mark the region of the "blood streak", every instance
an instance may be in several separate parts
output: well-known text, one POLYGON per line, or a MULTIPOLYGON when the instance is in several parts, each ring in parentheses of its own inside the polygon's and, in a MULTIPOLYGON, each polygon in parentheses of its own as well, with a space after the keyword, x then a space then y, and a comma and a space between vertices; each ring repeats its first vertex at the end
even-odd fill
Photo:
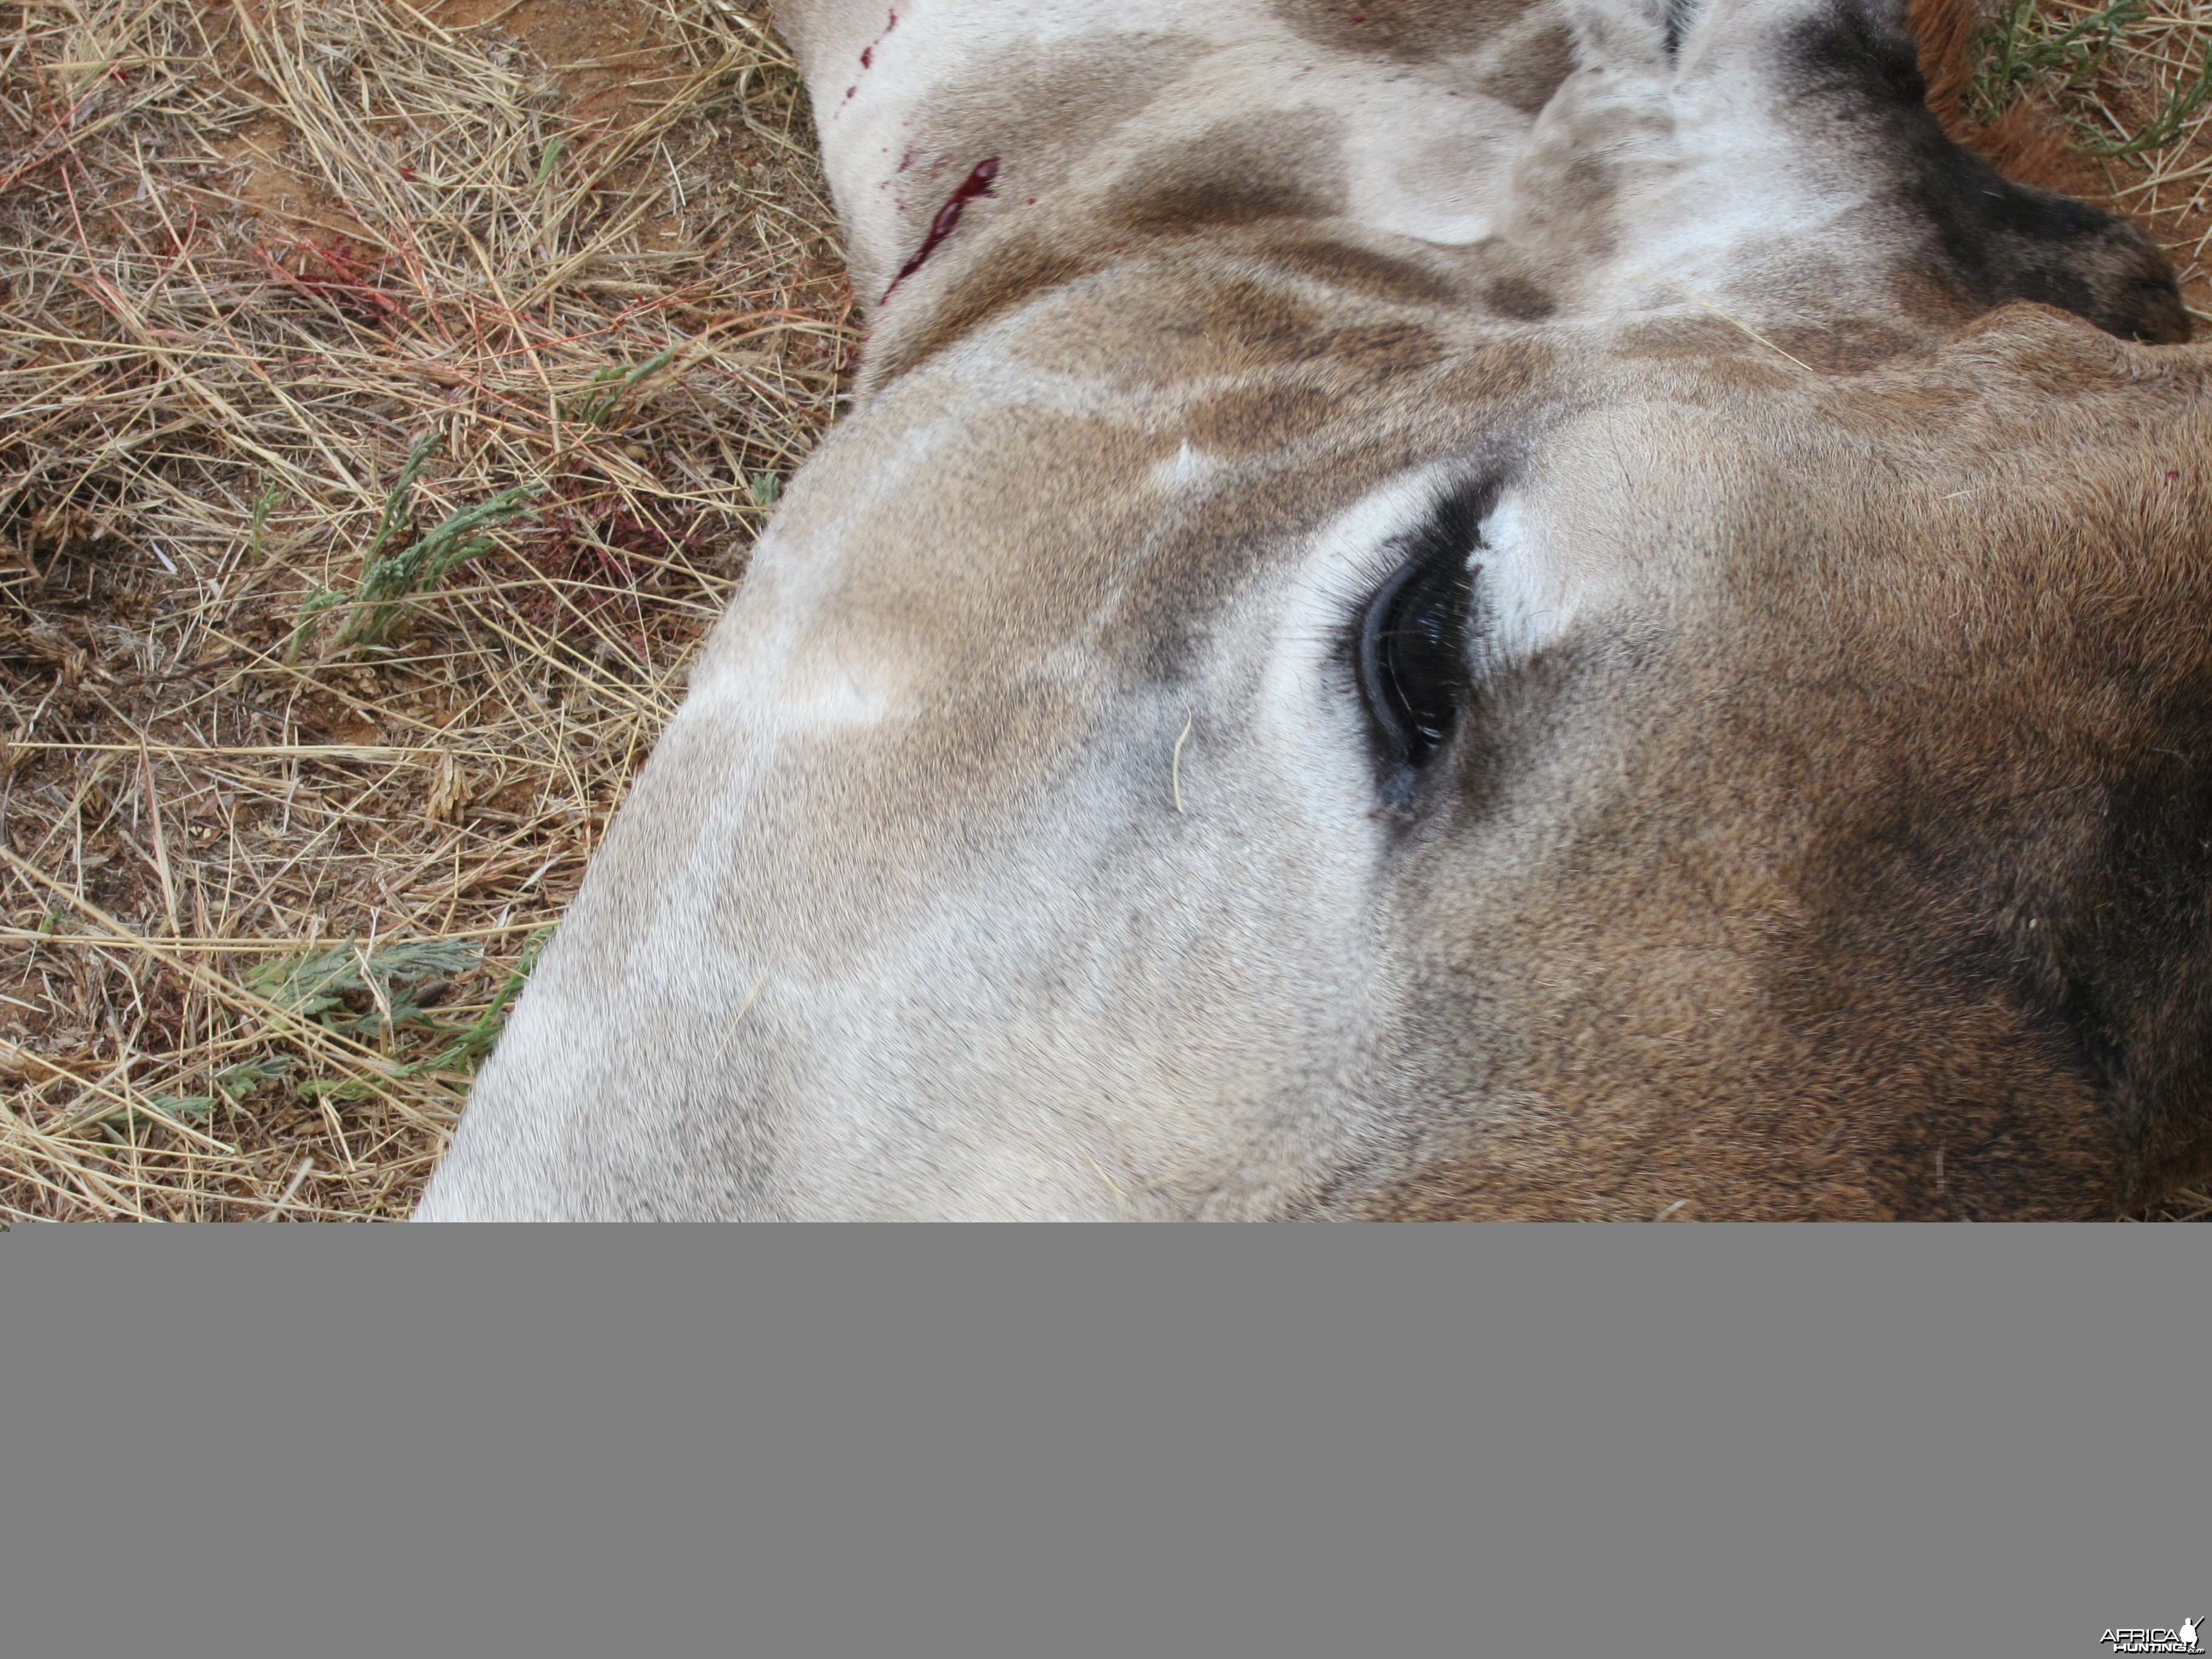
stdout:
POLYGON ((934 251, 956 228, 967 204, 976 198, 994 196, 993 182, 999 173, 1000 158, 994 156, 979 161, 937 213, 921 245, 898 272, 883 295, 886 301, 897 286, 921 267, 934 251))
POLYGON ((897 25, 899 19, 896 9, 889 11, 887 25, 860 54, 859 61, 864 70, 872 66, 873 52, 897 25))

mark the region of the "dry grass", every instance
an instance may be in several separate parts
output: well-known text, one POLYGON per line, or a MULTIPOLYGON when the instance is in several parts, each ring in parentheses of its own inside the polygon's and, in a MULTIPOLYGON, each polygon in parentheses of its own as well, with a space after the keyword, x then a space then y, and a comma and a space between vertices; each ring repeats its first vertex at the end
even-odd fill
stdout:
POLYGON ((794 72, 757 18, 708 0, 663 0, 621 55, 550 66, 500 27, 453 27, 379 0, 265 0, 254 10, 164 0, 33 0, 0 44, 0 882, 8 894, 0 933, 0 1218, 377 1218, 410 1206, 540 935, 558 915, 629 777, 674 706, 690 653, 725 601, 769 502, 829 417, 848 343, 847 301, 794 72))
MULTIPOLYGON (((769 503, 829 418, 852 344, 848 304, 795 72, 755 8, 713 0, 450 1, 428 15, 398 0, 30 0, 0 16, 0 1218, 376 1218, 409 1208, 541 939, 678 696, 690 654, 725 601, 769 503)), ((2090 83, 2049 74, 2007 94, 2129 132, 2204 44, 2204 6, 2153 0, 2090 83)), ((2112 189, 2166 236, 2202 287, 2211 149, 2199 114, 2177 143, 2110 162, 2112 189)))
POLYGON ((2142 20, 2130 27, 2110 73, 2093 79, 2073 94, 2085 131, 2104 140, 2104 147, 2124 147, 2130 136, 2160 132, 2160 124, 2179 116, 2161 142, 2106 162, 2115 207, 2141 222, 2167 246, 2176 264, 2201 337, 2212 330, 2212 4, 2204 0, 2147 0, 2142 20))

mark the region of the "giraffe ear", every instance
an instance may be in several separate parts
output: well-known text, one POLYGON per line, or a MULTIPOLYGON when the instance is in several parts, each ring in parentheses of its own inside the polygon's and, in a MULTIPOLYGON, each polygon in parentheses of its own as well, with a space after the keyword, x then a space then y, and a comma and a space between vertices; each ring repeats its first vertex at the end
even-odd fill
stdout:
POLYGON ((1567 0, 1563 8, 1573 33, 1577 66, 1587 70, 1638 71, 1664 74, 1686 21, 1676 15, 1695 11, 1700 0, 1638 0, 1627 6, 1607 0, 1567 0))
POLYGON ((1820 104, 1876 137, 1872 151, 1881 195, 1917 249, 1911 264, 1930 285, 1973 311, 2025 300, 2064 308, 2120 338, 2159 344, 2185 343, 2191 328, 2171 262, 2151 238, 2126 221, 2072 198, 2008 179, 1980 155, 1954 142, 1931 106, 1921 52, 1899 8, 1883 0, 1843 0, 1831 10, 1773 37, 1784 54, 1785 82, 1805 105, 1820 104))

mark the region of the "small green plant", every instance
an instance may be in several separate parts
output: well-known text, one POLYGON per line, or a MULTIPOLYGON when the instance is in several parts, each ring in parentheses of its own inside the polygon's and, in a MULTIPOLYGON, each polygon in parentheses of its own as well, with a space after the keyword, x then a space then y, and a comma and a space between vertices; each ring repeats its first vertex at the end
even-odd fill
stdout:
POLYGON ((563 155, 566 147, 565 138, 555 137, 543 153, 540 164, 532 183, 532 189, 542 189, 552 178, 563 155))
MULTIPOLYGON (((534 933, 512 971, 481 1014, 465 1027, 441 1025, 418 1007, 410 1008, 410 1022, 450 1036, 451 1041, 429 1057, 390 1068, 392 1078, 403 1079, 428 1073, 459 1073, 471 1076, 500 1040, 514 1000, 533 970, 554 929, 549 927, 534 933)), ((354 1079, 310 1079, 298 1085, 301 1095, 352 1101, 372 1092, 365 1084, 354 1079)), ((312 1001, 338 988, 336 979, 318 980, 313 965, 327 958, 301 959, 291 977, 302 981, 312 1001)), ((335 1030, 346 1028, 331 1023, 327 1010, 322 1018, 335 1030)))
POLYGON ((565 418, 586 424, 605 426, 626 394, 639 383, 665 368, 677 356, 673 348, 662 351, 641 365, 629 368, 603 368, 593 374, 584 392, 565 412, 565 418))
POLYGON ((264 490, 257 499, 252 510, 250 526, 249 564, 258 566, 261 557, 264 529, 268 515, 278 498, 278 490, 273 485, 264 490))
POLYGON ((2173 88, 2160 114, 2135 134, 2118 137, 2102 136, 2090 139, 2085 146, 2093 155, 2112 159, 2129 158, 2156 153, 2181 138, 2185 127, 2212 93, 2212 46, 2207 46, 2195 79, 2173 88))
POLYGON ((340 1033, 387 1032, 406 1025, 434 1025, 420 999, 428 988, 475 968, 478 960, 477 948, 464 941, 428 940, 398 943, 368 953, 352 942, 313 955, 275 959, 251 969, 245 977, 247 987, 263 999, 340 1033), (358 1012, 347 998, 366 994, 373 1006, 358 1012))
POLYGON ((483 1013, 468 1026, 460 1030, 449 1045, 417 1069, 473 1071, 491 1051, 501 1034, 513 1003, 533 970, 553 930, 549 927, 532 934, 517 963, 483 1013))
POLYGON ((214 1085, 234 1107, 240 1104, 264 1083, 289 1074, 295 1063, 289 1055, 269 1055, 233 1064, 215 1074, 214 1085))
POLYGON ((404 611, 409 597, 434 588, 451 570, 490 549, 492 543, 477 533, 528 512, 527 501, 545 488, 536 481, 514 486, 474 506, 458 510, 427 532, 389 556, 379 556, 407 520, 406 496, 438 442, 434 434, 417 441, 387 501, 379 531, 364 556, 364 569, 350 599, 353 613, 340 637, 344 644, 379 643, 404 611))
POLYGON ((295 1062, 289 1056, 264 1056, 224 1067, 214 1076, 217 1095, 153 1095, 80 1120, 73 1127, 94 1127, 109 1140, 122 1142, 139 1126, 167 1124, 201 1127, 210 1122, 219 1103, 237 1106, 263 1082, 289 1073, 295 1062))
MULTIPOLYGON (((2089 84, 2104 68, 2109 53, 2146 15, 2148 0, 2119 0, 2071 19, 2045 12, 2043 0, 2007 0, 1990 28, 1984 56, 1974 85, 1984 117, 1994 118, 2032 90, 2075 91, 2089 84)), ((2115 135, 2085 120, 2074 121, 2083 152, 2104 159, 2135 158, 2153 154, 2179 140, 2191 118, 2212 94, 2212 46, 2208 46, 2197 76, 2173 89, 2158 116, 2136 132, 2115 135)))
POLYGON ((489 550, 493 544, 477 533, 530 512, 526 503, 544 490, 544 483, 534 481, 510 487, 483 501, 454 512, 429 531, 409 540, 404 533, 412 527, 410 501, 420 475, 440 443, 434 433, 416 441, 392 490, 387 494, 376 530, 363 556, 363 570, 350 595, 319 586, 305 599, 284 661, 294 665, 324 612, 344 604, 351 613, 339 635, 342 645, 374 645, 381 642, 416 596, 431 590, 454 568, 489 550), (386 555, 384 549, 397 543, 398 550, 386 555))
POLYGON ((161 1095, 134 1102, 78 1121, 73 1127, 96 1127, 106 1139, 123 1142, 137 1125, 184 1125, 196 1127, 209 1121, 216 1103, 213 1097, 161 1095))
POLYGON ((357 585, 350 602, 354 613, 340 636, 343 644, 380 643, 408 607, 409 598, 434 589, 451 570, 489 550, 494 544, 475 533, 527 513, 526 502, 544 490, 542 483, 532 482, 512 487, 477 505, 456 512, 396 555, 372 562, 357 585))
POLYGON ((2008 0, 1993 23, 1976 85, 1985 113, 1994 117, 2027 91, 2055 76, 2069 90, 2094 78, 2111 48, 2143 13, 2148 0, 2119 0, 2063 24, 2043 11, 2043 0, 2008 0))
POLYGON ((342 591, 318 586, 312 588, 301 603, 296 624, 285 653, 284 661, 287 666, 295 665, 303 647, 313 632, 318 618, 325 612, 343 602, 345 596, 342 591))

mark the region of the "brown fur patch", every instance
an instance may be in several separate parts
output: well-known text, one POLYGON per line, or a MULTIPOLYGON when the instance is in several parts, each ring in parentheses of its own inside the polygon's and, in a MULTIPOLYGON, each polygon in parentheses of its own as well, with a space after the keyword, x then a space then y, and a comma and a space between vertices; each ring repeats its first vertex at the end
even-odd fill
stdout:
POLYGON ((1573 65, 1573 39, 1571 30, 1563 26, 1542 31, 1514 52, 1505 64, 1488 74, 1478 83, 1480 90, 1521 112, 1531 116, 1539 113, 1569 74, 1573 65))
POLYGON ((1192 143, 1148 153, 1131 165, 1115 182, 1106 206, 1106 218, 1127 228, 1153 233, 1248 224, 1260 220, 1322 216, 1342 210, 1346 195, 1342 118, 1322 110, 1222 122, 1192 143))
POLYGON ((1274 0, 1273 13, 1303 38, 1340 52, 1386 56, 1402 62, 1416 63, 1477 49, 1516 21, 1529 8, 1529 0, 1274 0))
POLYGON ((1417 324, 1408 322, 1368 325, 1335 331, 1329 341, 1330 354, 1350 364, 1370 372, 1401 373, 1431 366, 1445 354, 1446 345, 1434 332, 1417 324))
POLYGON ((1337 410, 1336 401, 1316 391, 1298 386, 1270 387, 1228 392, 1200 404, 1190 416, 1188 436, 1205 449, 1236 454, 1279 447, 1327 427, 1337 410))
POLYGON ((1444 366, 1422 395, 1442 404, 1484 410, 1493 410, 1524 399, 1538 391, 1546 376, 1558 374, 1562 359, 1559 343, 1540 333, 1526 333, 1488 339, 1476 350, 1463 352, 1444 366))
POLYGON ((920 107, 903 155, 885 149, 879 159, 888 187, 902 206, 911 243, 918 244, 944 195, 977 159, 995 154, 1003 159, 996 196, 1005 203, 1055 191, 1117 127, 1140 117, 1155 95, 1175 79, 1196 49, 1190 39, 1172 33, 1136 36, 1103 30, 1067 43, 1066 55, 1041 53, 1032 47, 982 56, 948 84, 935 87, 920 107))
POLYGON ((1188 288, 1189 305, 1170 326, 1205 339, 1214 349, 1248 367, 1309 361, 1324 349, 1327 339, 1325 313, 1261 283, 1243 276, 1210 282, 1201 276, 1188 288))
POLYGON ((1539 322, 1551 316, 1557 308, 1556 300, 1535 283, 1524 278, 1509 276, 1492 281, 1483 291, 1483 301, 1494 313, 1516 321, 1539 322))

